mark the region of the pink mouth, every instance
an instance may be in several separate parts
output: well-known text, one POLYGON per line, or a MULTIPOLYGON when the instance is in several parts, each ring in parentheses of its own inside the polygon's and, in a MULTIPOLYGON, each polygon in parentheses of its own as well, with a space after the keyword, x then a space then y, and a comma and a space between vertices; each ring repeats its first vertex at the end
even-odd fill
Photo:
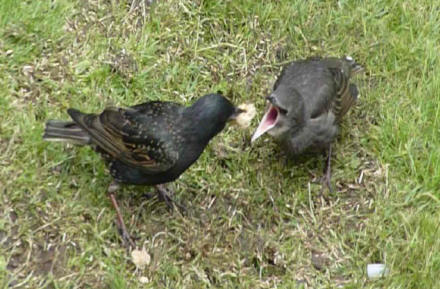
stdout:
POLYGON ((275 126, 278 120, 279 111, 278 111, 277 107, 271 104, 268 110, 263 117, 257 129, 252 137, 251 142, 252 142, 271 129, 275 126))

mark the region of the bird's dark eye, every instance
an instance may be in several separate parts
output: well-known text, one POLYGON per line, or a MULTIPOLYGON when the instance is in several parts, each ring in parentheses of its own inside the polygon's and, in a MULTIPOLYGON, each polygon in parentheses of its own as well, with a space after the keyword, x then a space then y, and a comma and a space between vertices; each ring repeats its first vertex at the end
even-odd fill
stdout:
POLYGON ((278 107, 278 109, 280 113, 285 115, 286 114, 289 112, 285 109, 278 107))

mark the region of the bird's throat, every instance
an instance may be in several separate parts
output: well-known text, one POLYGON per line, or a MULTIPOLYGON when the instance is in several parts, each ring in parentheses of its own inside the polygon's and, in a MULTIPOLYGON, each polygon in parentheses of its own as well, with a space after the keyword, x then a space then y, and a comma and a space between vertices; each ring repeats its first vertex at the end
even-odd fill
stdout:
POLYGON ((279 111, 278 111, 277 107, 271 104, 269 108, 263 117, 257 129, 252 137, 251 141, 253 142, 254 141, 262 135, 271 129, 275 126, 278 120, 279 111))

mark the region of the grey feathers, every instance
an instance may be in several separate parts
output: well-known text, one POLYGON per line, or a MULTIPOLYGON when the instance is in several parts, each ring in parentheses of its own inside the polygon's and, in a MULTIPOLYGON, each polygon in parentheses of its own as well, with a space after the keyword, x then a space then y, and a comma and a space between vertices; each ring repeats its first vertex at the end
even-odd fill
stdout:
POLYGON ((350 57, 338 58, 326 58, 314 57, 302 60, 294 61, 284 67, 274 86, 273 91, 267 98, 270 102, 270 106, 253 137, 253 141, 266 132, 281 141, 290 152, 297 154, 309 148, 317 149, 326 148, 333 140, 337 134, 339 122, 353 105, 358 97, 358 88, 349 81, 353 73, 360 71, 361 67, 350 57))

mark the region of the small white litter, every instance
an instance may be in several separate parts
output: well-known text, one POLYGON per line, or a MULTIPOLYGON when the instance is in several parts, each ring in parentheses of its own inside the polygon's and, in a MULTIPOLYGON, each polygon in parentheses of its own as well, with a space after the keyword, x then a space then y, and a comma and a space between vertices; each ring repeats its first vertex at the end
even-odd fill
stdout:
POLYGON ((389 274, 389 268, 387 268, 385 264, 368 264, 367 267, 367 275, 369 279, 376 279, 381 277, 386 276, 389 274))
POLYGON ((144 247, 142 250, 136 250, 136 249, 131 252, 132 260, 132 261, 136 266, 137 268, 142 269, 147 265, 151 264, 150 263, 151 258, 147 251, 146 251, 144 247))

